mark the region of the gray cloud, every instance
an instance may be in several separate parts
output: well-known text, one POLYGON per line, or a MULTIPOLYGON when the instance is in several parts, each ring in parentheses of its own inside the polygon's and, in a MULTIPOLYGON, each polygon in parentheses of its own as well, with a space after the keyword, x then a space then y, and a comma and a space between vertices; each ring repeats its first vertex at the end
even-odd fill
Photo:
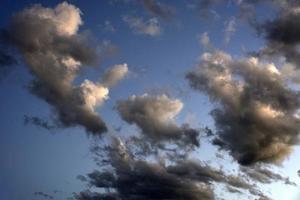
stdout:
POLYGON ((166 141, 171 140, 180 142, 184 144, 190 144, 194 145, 199 146, 198 138, 198 131, 190 128, 186 124, 179 128, 176 124, 174 119, 179 113, 183 107, 183 103, 177 99, 171 99, 165 95, 161 95, 153 96, 145 94, 141 96, 132 96, 126 100, 119 100, 116 107, 122 119, 131 124, 135 124, 140 128, 142 133, 150 139, 156 142, 162 141, 166 141))
POLYGON ((99 82, 92 82, 88 80, 83 81, 79 86, 72 84, 81 71, 88 65, 94 65, 98 59, 97 49, 91 45, 86 35, 78 33, 79 26, 83 23, 80 16, 82 11, 72 5, 65 2, 57 5, 55 8, 47 8, 37 5, 27 8, 13 16, 11 24, 8 31, 10 41, 20 52, 28 68, 35 78, 28 87, 31 92, 51 105, 56 115, 59 126, 65 126, 67 127, 79 125, 83 126, 89 133, 98 134, 105 132, 107 128, 105 124, 95 110, 97 106, 100 106, 108 97, 109 89, 99 82))
POLYGON ((265 48, 259 51, 258 55, 263 56, 284 56, 288 62, 295 64, 297 68, 299 68, 300 62, 300 58, 299 60, 300 55, 298 50, 298 46, 300 42, 300 21, 299 23, 300 17, 300 11, 299 13, 300 6, 299 2, 293 1, 288 1, 280 10, 276 17, 261 24, 257 25, 258 31, 266 38, 267 44, 265 48))
POLYGON ((24 124, 26 125, 31 124, 48 130, 52 130, 59 127, 56 126, 51 124, 47 121, 39 117, 33 116, 24 115, 24 124))
MULTIPOLYGON (((258 195, 264 195, 256 187, 255 185, 247 183, 241 176, 228 175, 221 170, 215 169, 206 164, 191 160, 181 160, 175 163, 167 164, 162 160, 159 162, 151 162, 144 159, 136 159, 133 152, 120 140, 115 139, 113 145, 105 149, 108 153, 111 166, 101 171, 95 171, 87 175, 89 180, 90 190, 84 191, 75 195, 76 199, 80 200, 95 199, 153 199, 191 199, 202 200, 206 199, 211 200, 216 198, 214 192, 214 183, 220 183, 230 187, 234 190, 250 191, 258 195), (103 192, 92 192, 95 188, 103 190, 103 192)), ((103 153, 103 148, 100 152, 103 153)))
POLYGON ((297 92, 289 88, 284 77, 274 64, 270 63, 264 63, 253 57, 245 59, 236 60, 224 52, 217 51, 213 53, 203 53, 201 63, 194 70, 189 72, 186 77, 189 82, 191 87, 207 94, 213 102, 217 102, 216 108, 211 113, 214 118, 218 136, 213 142, 221 148, 228 150, 234 158, 238 160, 240 164, 247 165, 257 162, 261 162, 280 163, 291 153, 293 145, 298 144, 299 122, 299 118, 297 114, 299 106, 299 96, 297 92))
POLYGON ((284 177, 281 175, 270 170, 270 169, 263 167, 260 165, 256 165, 253 167, 243 167, 245 166, 240 167, 240 170, 255 181, 257 181, 261 183, 268 184, 272 183, 275 181, 281 181, 286 184, 288 185, 292 185, 296 186, 296 184, 295 183, 290 181, 288 177, 284 177))

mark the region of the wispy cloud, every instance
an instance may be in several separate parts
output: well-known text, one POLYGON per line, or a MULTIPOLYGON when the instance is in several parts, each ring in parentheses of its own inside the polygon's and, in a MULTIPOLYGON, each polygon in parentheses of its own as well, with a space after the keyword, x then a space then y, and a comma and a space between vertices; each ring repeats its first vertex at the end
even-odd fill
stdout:
POLYGON ((129 27, 134 32, 132 33, 138 34, 152 36, 157 36, 161 34, 162 32, 162 28, 157 18, 152 18, 146 21, 143 19, 139 17, 127 16, 123 16, 123 20, 129 27))

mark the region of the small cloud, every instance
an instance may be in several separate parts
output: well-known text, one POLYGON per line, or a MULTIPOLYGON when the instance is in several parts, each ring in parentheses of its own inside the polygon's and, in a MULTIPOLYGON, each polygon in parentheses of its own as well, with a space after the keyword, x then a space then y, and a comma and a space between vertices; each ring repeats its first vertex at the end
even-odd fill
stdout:
POLYGON ((224 40, 225 44, 228 44, 230 41, 232 37, 236 31, 236 20, 235 18, 231 18, 230 20, 225 23, 225 33, 224 40))
POLYGON ((104 32, 111 33, 115 33, 116 31, 116 30, 112 23, 108 20, 105 20, 103 24, 99 25, 100 29, 104 32))
POLYGON ((158 19, 156 18, 150 18, 150 19, 146 21, 143 19, 138 17, 128 16, 123 16, 123 20, 135 34, 153 36, 157 36, 161 34, 162 33, 162 29, 158 19))
POLYGON ((212 46, 210 40, 210 36, 209 38, 208 32, 206 32, 202 33, 203 34, 197 36, 197 38, 201 46, 203 46, 205 48, 210 48, 212 46))
POLYGON ((175 12, 175 8, 171 6, 164 4, 156 0, 143 0, 143 4, 145 9, 149 12, 155 16, 165 20, 169 20, 174 14, 175 12))

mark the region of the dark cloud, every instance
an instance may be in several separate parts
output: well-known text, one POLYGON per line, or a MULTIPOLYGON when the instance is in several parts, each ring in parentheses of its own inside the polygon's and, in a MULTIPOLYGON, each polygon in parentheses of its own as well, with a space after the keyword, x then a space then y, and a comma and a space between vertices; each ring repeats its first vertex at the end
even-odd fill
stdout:
POLYGON ((0 47, 0 82, 4 77, 8 76, 7 75, 17 63, 17 62, 16 58, 5 50, 0 47))
POLYGON ((106 125, 95 110, 97 106, 101 105, 108 97, 109 90, 106 86, 99 82, 92 82, 88 80, 83 81, 79 86, 72 84, 85 66, 90 66, 96 64, 98 59, 97 48, 91 44, 86 34, 78 33, 79 26, 82 24, 81 16, 81 11, 73 5, 64 2, 53 8, 47 8, 37 5, 27 8, 13 16, 11 24, 8 30, 8 36, 9 42, 17 48, 21 54, 28 68, 35 78, 28 87, 31 92, 51 105, 56 115, 59 126, 65 126, 67 127, 81 125, 90 133, 95 134, 99 134, 107 130, 106 125))
POLYGON ((298 46, 300 41, 300 25, 299 21, 300 19, 300 15, 299 8, 300 10, 300 5, 299 1, 284 1, 275 18, 268 20, 263 23, 258 24, 256 27, 259 33, 263 35, 266 40, 266 47, 259 51, 257 55, 264 56, 281 56, 285 57, 287 61, 295 64, 298 69, 300 65, 300 58, 299 60, 300 55, 298 50, 298 46))
POLYGON ((31 124, 48 130, 52 130, 59 127, 56 126, 51 124, 47 121, 39 117, 33 116, 24 115, 24 124, 26 125, 31 124))
POLYGON ((131 152, 122 141, 116 139, 113 144, 108 149, 109 157, 111 165, 107 170, 97 171, 88 174, 89 180, 90 190, 79 193, 74 196, 79 200, 96 199, 134 199, 138 200, 151 199, 193 199, 199 200, 210 199, 215 199, 214 188, 213 183, 223 183, 237 189, 258 191, 254 185, 248 183, 241 177, 226 174, 221 170, 215 169, 206 164, 190 160, 184 160, 168 165, 163 161, 157 162, 152 162, 142 159, 136 159, 131 152), (107 192, 92 192, 95 188, 100 189, 107 192))
POLYGON ((228 150, 234 158, 238 160, 241 165, 248 165, 257 162, 262 162, 279 163, 289 155, 294 145, 298 143, 299 123, 298 111, 299 105, 299 97, 298 92, 294 91, 287 85, 284 77, 274 64, 261 62, 256 58, 251 58, 236 60, 224 52, 217 51, 213 53, 204 53, 200 64, 192 71, 188 73, 186 77, 189 82, 191 87, 207 94, 213 102, 217 102, 216 108, 211 113, 215 121, 217 132, 217 137, 213 142, 221 148, 228 150))
POLYGON ((132 96, 126 100, 118 100, 116 108, 123 120, 124 120, 130 124, 134 124, 138 126, 141 130, 142 134, 146 136, 155 142, 166 141, 171 140, 180 142, 185 145, 191 144, 199 147, 198 135, 200 133, 196 130, 191 128, 187 125, 183 125, 182 127, 178 127, 175 122, 174 118, 178 115, 182 108, 183 104, 180 100, 176 99, 171 99, 165 95, 152 96, 147 94, 140 96, 132 96))
POLYGON ((255 181, 257 181, 261 183, 268 184, 272 183, 275 181, 281 181, 286 184, 288 185, 292 185, 296 186, 296 184, 295 183, 290 181, 288 177, 284 177, 281 175, 270 170, 270 169, 262 167, 261 165, 256 165, 253 167, 240 167, 240 170, 255 181))
POLYGON ((0 30, 0 81, 10 72, 17 63, 17 59, 11 47, 7 42, 7 33, 5 30, 1 29, 0 30))

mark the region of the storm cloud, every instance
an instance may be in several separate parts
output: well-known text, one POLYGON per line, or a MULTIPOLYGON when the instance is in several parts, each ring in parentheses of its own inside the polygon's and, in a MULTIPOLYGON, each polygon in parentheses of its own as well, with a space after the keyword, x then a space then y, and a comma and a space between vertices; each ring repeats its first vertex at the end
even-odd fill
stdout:
POLYGON ((260 62, 258 58, 253 57, 242 59, 233 59, 230 55, 220 51, 216 51, 212 53, 204 53, 198 66, 187 74, 186 77, 193 89, 203 92, 209 96, 212 102, 217 103, 211 113, 212 117, 214 118, 217 132, 217 137, 213 142, 222 149, 228 150, 233 157, 242 165, 248 165, 257 162, 276 163, 280 163, 291 153, 293 146, 298 143, 299 129, 299 118, 297 114, 299 106, 299 96, 298 92, 291 89, 286 82, 285 78, 277 67, 272 63, 260 62))
MULTIPOLYGON (((17 48, 22 56, 26 65, 34 77, 34 79, 28 87, 31 92, 51 105, 53 110, 56 115, 59 125, 68 127, 80 125, 84 127, 88 133, 99 134, 107 130, 106 125, 96 111, 97 106, 101 106, 108 97, 109 89, 107 83, 114 84, 127 72, 127 65, 124 66, 123 74, 119 74, 118 77, 110 76, 115 80, 109 80, 105 78, 106 83, 96 82, 85 80, 79 85, 75 85, 74 81, 86 66, 92 66, 97 64, 98 54, 95 46, 93 46, 85 34, 78 33, 79 26, 83 23, 81 17, 81 11, 73 5, 64 2, 53 8, 46 8, 39 5, 34 5, 20 12, 13 16, 10 27, 8 29, 9 42, 17 48)), ((119 69, 120 65, 115 67, 119 69)))

